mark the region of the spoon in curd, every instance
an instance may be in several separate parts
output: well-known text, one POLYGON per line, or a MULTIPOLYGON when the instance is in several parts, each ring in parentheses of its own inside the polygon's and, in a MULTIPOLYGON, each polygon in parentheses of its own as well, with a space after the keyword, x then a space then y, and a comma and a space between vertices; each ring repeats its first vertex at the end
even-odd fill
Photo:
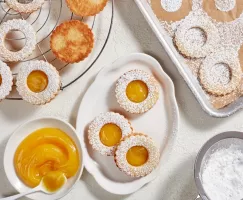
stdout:
POLYGON ((42 179, 39 185, 36 187, 26 192, 11 196, 10 197, 2 198, 0 200, 14 200, 30 194, 38 192, 42 192, 46 194, 52 194, 60 190, 67 181, 67 179, 64 173, 59 171, 53 171, 48 173, 47 173, 42 179))

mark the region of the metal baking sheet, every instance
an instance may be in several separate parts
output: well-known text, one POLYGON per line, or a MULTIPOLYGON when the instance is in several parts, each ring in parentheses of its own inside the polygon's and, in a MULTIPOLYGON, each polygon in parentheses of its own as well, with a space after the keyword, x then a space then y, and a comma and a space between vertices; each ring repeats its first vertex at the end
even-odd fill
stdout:
POLYGON ((161 43, 180 73, 193 93, 203 109, 211 116, 220 118, 229 116, 233 114, 243 108, 243 97, 240 98, 226 107, 221 109, 215 109, 209 100, 209 97, 205 93, 201 87, 196 77, 192 74, 191 70, 187 67, 180 55, 175 48, 173 44, 172 40, 165 31, 161 25, 159 21, 153 12, 147 0, 134 0, 138 6, 142 13, 161 43))

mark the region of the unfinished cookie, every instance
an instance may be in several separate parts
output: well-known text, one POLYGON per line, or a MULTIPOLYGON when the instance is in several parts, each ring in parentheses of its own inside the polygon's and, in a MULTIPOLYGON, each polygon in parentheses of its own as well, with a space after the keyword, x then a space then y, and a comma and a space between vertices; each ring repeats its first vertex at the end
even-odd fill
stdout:
POLYGON ((239 60, 236 53, 232 50, 226 50, 222 51, 213 53, 205 58, 205 60, 203 61, 199 71, 199 78, 201 83, 203 87, 207 92, 212 94, 215 95, 225 95, 230 93, 237 89, 238 86, 240 85, 242 72, 239 60))
POLYGON ((200 58, 205 57, 215 50, 215 48, 219 41, 220 40, 217 28, 215 26, 208 18, 202 16, 196 15, 195 16, 188 18, 182 22, 175 33, 175 39, 174 37, 175 44, 180 52, 187 57, 194 58, 200 58), (205 43, 201 45, 192 45, 189 41, 188 43, 188 39, 186 36, 187 32, 194 28, 198 28, 205 33, 206 37, 205 39, 205 43))
POLYGON ((4 62, 0 61, 0 101, 4 99, 5 99, 5 97, 9 95, 10 91, 12 90, 13 80, 12 71, 11 73, 10 69, 4 62))
POLYGON ((17 12, 22 13, 31 13, 41 8, 41 7, 44 3, 44 0, 32 0, 31 2, 25 3, 21 3, 21 1, 15 0, 6 0, 6 2, 9 7, 17 12))
POLYGON ((19 19, 15 19, 2 23, 0 26, 0 56, 6 60, 6 61, 13 62, 21 61, 28 57, 34 51, 36 44, 36 33, 33 28, 27 21, 19 19), (8 50, 5 45, 4 42, 6 36, 6 34, 13 30, 18 30, 22 32, 25 36, 26 42, 24 47, 20 50, 16 52, 8 50))
POLYGON ((55 97, 58 93, 60 89, 61 85, 61 80, 58 72, 55 67, 54 67, 50 64, 48 62, 40 61, 28 61, 30 62, 25 62, 21 67, 17 76, 17 80, 16 85, 17 85, 17 89, 22 98, 28 102, 34 105, 42 105, 47 103, 54 99, 55 97))
POLYGON ((159 149, 151 138, 144 134, 136 133, 134 133, 124 138, 117 147, 115 154, 114 159, 118 168, 122 171, 128 175, 132 177, 141 177, 145 176, 149 174, 157 167, 159 163, 160 155, 159 149))

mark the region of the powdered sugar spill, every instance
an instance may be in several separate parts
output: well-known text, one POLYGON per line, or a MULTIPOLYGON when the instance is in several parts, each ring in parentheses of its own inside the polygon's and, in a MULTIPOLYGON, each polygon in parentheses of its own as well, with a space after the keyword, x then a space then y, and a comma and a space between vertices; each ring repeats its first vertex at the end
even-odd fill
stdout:
POLYGON ((231 10, 235 7, 236 3, 236 1, 234 0, 215 0, 215 4, 218 9, 222 11, 227 12, 231 10))
POLYGON ((180 9, 180 8, 182 4, 182 0, 161 0, 161 4, 164 10, 166 10, 168 12, 174 12, 180 9))
POLYGON ((225 141, 232 140, 237 141, 232 144, 227 146, 222 147, 216 143, 217 147, 218 146, 216 150, 211 151, 211 155, 209 155, 203 167, 201 176, 203 187, 208 197, 212 200, 239 200, 243 199, 243 142, 239 139, 225 139, 225 141))

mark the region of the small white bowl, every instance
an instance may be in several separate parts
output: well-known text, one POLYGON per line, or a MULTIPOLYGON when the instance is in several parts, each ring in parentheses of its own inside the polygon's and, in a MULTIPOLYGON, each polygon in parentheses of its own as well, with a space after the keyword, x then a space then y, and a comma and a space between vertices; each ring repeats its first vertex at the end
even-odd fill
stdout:
POLYGON ((17 191, 21 193, 27 191, 31 189, 22 182, 17 175, 15 170, 14 163, 14 158, 15 152, 20 143, 29 135, 38 129, 48 127, 58 128, 65 132, 75 143, 79 153, 80 157, 80 166, 78 171, 74 177, 69 178, 66 184, 57 192, 51 195, 45 194, 40 192, 26 196, 29 198, 36 200, 51 200, 58 199, 66 195, 74 186, 80 178, 83 171, 83 162, 82 155, 83 155, 81 146, 80 141, 76 132, 74 128, 69 124, 59 119, 53 118, 42 118, 27 122, 18 128, 14 132, 10 138, 5 149, 4 156, 4 166, 5 172, 9 181, 17 191))

